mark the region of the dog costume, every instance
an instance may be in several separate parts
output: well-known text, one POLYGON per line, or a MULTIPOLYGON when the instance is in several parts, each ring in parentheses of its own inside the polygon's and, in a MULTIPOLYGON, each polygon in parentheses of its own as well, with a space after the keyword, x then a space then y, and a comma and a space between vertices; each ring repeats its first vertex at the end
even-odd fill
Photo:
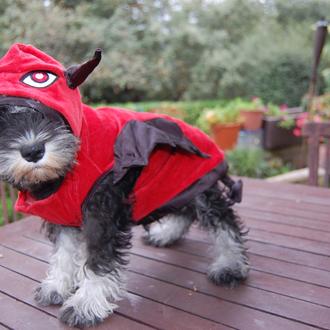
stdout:
POLYGON ((12 104, 26 106, 49 115, 55 110, 60 113, 73 132, 81 141, 76 163, 72 170, 68 173, 57 191, 45 199, 37 200, 27 192, 20 192, 16 205, 17 211, 38 216, 53 223, 71 226, 82 226, 82 205, 93 193, 93 188, 103 176, 112 171, 115 185, 122 180, 130 167, 141 167, 142 170, 129 199, 133 202, 133 220, 138 223, 155 212, 170 211, 181 207, 221 179, 231 188, 231 198, 236 201, 240 200, 241 183, 234 184, 226 174, 227 170, 223 152, 203 133, 179 120, 164 115, 147 113, 138 113, 123 109, 108 107, 94 109, 82 103, 78 87, 101 60, 101 51, 97 50, 93 58, 83 64, 66 69, 56 60, 30 45, 14 44, 0 61, 0 104, 12 104))

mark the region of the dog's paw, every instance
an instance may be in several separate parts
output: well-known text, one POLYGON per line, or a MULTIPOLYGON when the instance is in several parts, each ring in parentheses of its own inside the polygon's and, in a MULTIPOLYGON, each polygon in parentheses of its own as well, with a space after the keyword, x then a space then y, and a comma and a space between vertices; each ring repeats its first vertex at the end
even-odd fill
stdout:
POLYGON ((61 309, 59 318, 62 322, 71 327, 83 328, 88 327, 94 326, 102 322, 104 320, 101 318, 96 316, 89 313, 85 315, 79 311, 78 311, 72 306, 68 306, 61 309))
POLYGON ((94 288, 94 294, 92 293, 88 294, 86 290, 78 289, 76 293, 69 298, 63 305, 60 310, 59 318, 62 322, 71 327, 78 327, 80 328, 94 326, 101 322, 113 313, 114 309, 118 307, 115 303, 111 302, 112 299, 102 296, 102 292, 99 291, 97 287, 94 288))
POLYGON ((211 266, 208 272, 208 277, 214 284, 231 288, 237 287, 241 282, 245 281, 248 275, 249 269, 248 265, 244 264, 243 265, 239 264, 237 264, 231 267, 218 268, 213 266, 214 267, 211 266))
POLYGON ((55 290, 49 290, 44 287, 41 284, 35 291, 34 298, 38 305, 43 306, 55 305, 59 305, 63 304, 64 300, 64 298, 55 290))
POLYGON ((142 236, 143 242, 147 245, 148 245, 156 247, 164 247, 168 245, 170 245, 170 243, 164 241, 162 238, 155 235, 153 235, 148 232, 147 232, 142 236))
POLYGON ((186 233, 190 226, 192 221, 188 218, 181 216, 172 215, 168 215, 160 220, 160 221, 152 224, 148 230, 144 233, 143 238, 144 242, 148 245, 159 247, 163 247, 170 246, 177 242, 186 233))

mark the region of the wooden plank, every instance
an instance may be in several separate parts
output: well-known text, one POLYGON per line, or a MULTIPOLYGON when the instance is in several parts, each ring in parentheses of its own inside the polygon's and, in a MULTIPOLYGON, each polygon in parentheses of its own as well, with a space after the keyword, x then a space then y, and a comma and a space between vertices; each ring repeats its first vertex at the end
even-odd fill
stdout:
POLYGON ((295 264, 302 265, 328 271, 330 271, 330 259, 328 256, 316 255, 308 252, 295 250, 279 246, 272 245, 267 243, 249 240, 247 244, 250 253, 288 262, 295 264))
POLYGON ((265 231, 271 233, 275 233, 282 234, 288 236, 296 237, 330 244, 330 232, 306 228, 302 228, 291 225, 283 224, 279 224, 271 222, 264 222, 253 219, 254 218, 243 217, 244 222, 245 222, 247 227, 252 231, 256 230, 258 231, 265 231))
MULTIPOLYGON (((259 271, 268 272, 274 275, 284 276, 288 278, 310 283, 326 287, 330 287, 329 279, 330 275, 329 271, 319 269, 315 269, 314 264, 308 267, 303 259, 300 265, 286 261, 267 258, 261 255, 257 255, 251 254, 251 248, 250 250, 249 256, 252 268, 259 271)), ((139 232, 133 239, 133 248, 132 253, 141 256, 145 256, 157 260, 161 260, 172 263, 179 258, 180 262, 174 264, 180 266, 186 265, 184 262, 187 257, 186 255, 179 256, 185 252, 195 253, 195 251, 206 251, 202 255, 201 263, 194 263, 189 269, 201 272, 205 272, 207 268, 207 264, 205 262, 205 257, 209 260, 211 256, 209 252, 210 244, 205 236, 205 241, 200 242, 193 240, 189 234, 189 242, 182 242, 179 247, 175 247, 170 249, 154 249, 151 247, 146 247, 139 237, 139 232), (175 253, 171 252, 175 248, 175 253), (182 251, 181 253, 181 247, 183 247, 182 251)), ((40 239, 39 235, 34 235, 30 233, 26 236, 35 239, 40 239)), ((307 259, 314 258, 314 255, 308 255, 307 259)), ((330 261, 328 257, 329 265, 330 269, 330 261)), ((322 296, 322 291, 320 291, 320 295, 322 296)), ((251 247, 249 243, 247 247, 251 247)), ((192 258, 196 256, 188 256, 192 258)))
MULTIPOLYGON (((146 299, 130 293, 129 298, 120 302, 118 311, 122 316, 117 313, 104 322, 104 329, 108 329, 109 326, 119 329, 150 329, 146 325, 140 324, 135 321, 131 320, 132 319, 145 323, 157 328, 180 329, 228 329, 228 327, 204 319, 146 299), (156 315, 162 315, 161 319, 156 315)), ((7 267, 8 269, 0 267, 0 277, 2 280, 0 283, 0 291, 3 291, 20 299, 31 306, 36 306, 34 301, 32 292, 37 285, 37 281, 41 280, 46 272, 47 264, 9 250, 4 251, 0 250, 4 257, 0 261, 0 265, 7 267), (26 263, 30 264, 29 268, 24 267, 26 263), (18 274, 7 269, 15 270, 18 274)), ((58 307, 44 307, 40 309, 57 316, 58 307)))
POLYGON ((245 193, 248 193, 268 196, 272 196, 279 199, 285 199, 292 198, 293 200, 298 199, 302 200, 306 202, 316 203, 328 205, 329 203, 330 193, 329 189, 322 187, 317 187, 309 186, 301 184, 277 183, 270 183, 263 180, 244 177, 245 178, 241 178, 244 184, 244 191, 243 198, 245 193))
POLYGON ((40 231, 41 225, 42 225, 42 221, 38 218, 33 216, 29 216, 20 221, 6 225, 6 226, 0 228, 0 241, 1 243, 1 239, 6 238, 10 236, 17 236, 27 231, 40 231))
MULTIPOLYGON (((245 207, 252 208, 257 205, 266 203, 267 206, 272 206, 283 208, 290 208, 296 210, 301 210, 310 212, 314 212, 315 215, 313 219, 317 218, 316 214, 317 215, 323 216, 323 214, 330 215, 330 205, 322 205, 318 204, 308 203, 299 199, 293 200, 288 200, 273 198, 262 196, 250 195, 249 193, 245 193, 242 203, 238 205, 243 208, 245 207)), ((330 222, 330 218, 326 216, 325 221, 330 222)))
MULTIPOLYGON (((310 267, 296 265, 278 260, 268 260, 261 256, 255 255, 251 255, 252 267, 257 270, 269 272, 273 274, 287 277, 293 279, 297 279, 300 281, 308 282, 328 287, 329 285, 329 273, 325 271, 314 269, 310 267)), ((185 251, 196 253, 204 257, 210 257, 209 253, 206 252, 209 250, 209 245, 206 236, 205 238, 205 242, 195 242, 197 241, 182 242, 178 248, 180 251, 187 252, 185 251)), ((24 252, 32 249, 34 251, 39 251, 39 248, 35 248, 30 242, 25 242, 21 239, 10 246, 15 247, 22 247, 24 252)), ((140 241, 139 239, 134 239, 134 251, 140 251, 139 255, 149 255, 148 250, 140 241)), ((40 257, 48 258, 48 254, 47 249, 43 248, 40 257)), ((314 255, 308 255, 307 258, 310 259, 314 255)), ((39 233, 33 237, 38 239, 39 233)), ((305 300, 307 297, 298 297, 305 300)), ((204 271, 206 270, 206 266, 204 263, 204 271)), ((323 295, 321 291, 319 295, 323 295)))
MULTIPOLYGON (((187 280, 195 285, 200 292, 215 296, 223 299, 261 309, 271 313, 275 313, 289 318, 300 317, 302 322, 314 322, 314 316, 316 312, 321 313, 322 307, 317 307, 308 303, 299 301, 291 301, 288 297, 276 296, 271 293, 251 288, 247 288, 231 291, 216 287, 206 281, 204 274, 196 274, 196 272, 190 272, 185 269, 168 265, 164 265, 156 261, 145 260, 141 257, 133 256, 131 260, 130 268, 136 272, 138 271, 149 276, 155 277, 163 281, 175 283, 188 289, 193 290, 192 284, 187 284, 187 280), (276 301, 278 304, 269 304, 269 301, 276 301), (302 316, 298 316, 305 310, 302 316), (243 290, 244 295, 241 294, 243 290)), ((318 295, 314 292, 318 289, 322 297, 329 296, 327 303, 330 307, 330 290, 328 295, 320 288, 314 288, 311 290, 308 285, 303 285, 298 291, 302 289, 309 292, 314 291, 313 299, 318 295)), ((141 254, 149 256, 153 255, 153 250, 148 254, 144 250, 141 254)), ((283 283, 277 281, 275 287, 279 284, 280 287, 284 287, 283 283)), ((324 313, 328 316, 328 309, 324 313)), ((268 282, 263 277, 263 281, 268 282)), ((293 290, 297 288, 293 285, 293 290)), ((132 251, 136 251, 135 247, 132 251)), ((270 281, 274 281, 271 277, 270 281)), ((287 284, 292 286, 292 283, 287 284)), ((18 264, 15 268, 19 267, 18 264)), ((206 263, 204 269, 206 269, 206 263)))
MULTIPOLYGON (((144 281, 144 285, 140 284, 142 289, 145 285, 149 286, 150 279, 147 279, 147 282, 146 280, 142 275, 142 277, 136 274, 130 274, 131 281, 129 283, 129 287, 131 287, 131 282, 133 277, 133 281, 136 281, 136 276, 140 277, 139 278, 138 282, 143 281, 144 281)), ((218 288, 214 287, 212 284, 208 284, 204 276, 205 275, 199 275, 202 280, 201 279, 202 284, 203 282, 210 286, 210 287, 209 291, 212 292, 212 290, 217 289, 224 291, 222 292, 227 292, 227 290, 225 290, 218 288)), ((190 300, 189 298, 185 303, 179 306, 175 305, 173 305, 172 306, 173 302, 171 304, 172 307, 181 308, 179 309, 186 308, 186 306, 190 300)), ((154 265, 150 266, 145 268, 150 269, 155 269, 154 265)), ((139 260, 134 263, 138 265, 142 263, 139 260)), ((144 295, 144 291, 140 292, 139 290, 138 294, 140 295, 144 295)), ((148 298, 155 299, 155 296, 147 296, 148 298)), ((175 277, 175 273, 171 272, 165 272, 165 274, 168 273, 173 274, 175 277)), ((196 311, 194 306, 193 310, 187 310, 190 312, 196 311)), ((158 283, 157 286, 158 287, 163 284, 158 283)), ((160 302, 164 301, 163 299, 159 299, 160 302)), ((181 296, 182 294, 186 291, 181 291, 181 296)), ((296 305, 291 303, 287 305, 296 305)), ((136 288, 134 285, 134 293, 136 288)), ((190 289, 189 293, 191 290, 194 294, 194 291, 190 289)), ((40 262, 36 260, 35 260, 34 262, 40 262)), ((234 308, 239 308, 237 307, 231 307, 234 308)), ((172 290, 172 288, 168 290, 172 290)), ((167 292, 171 292, 169 291, 167 290, 167 292)), ((164 302, 168 303, 167 301, 164 302)), ((277 305, 280 306, 281 304, 277 305)), ((19 267, 19 265, 16 266, 19 267)), ((28 275, 31 276, 31 274, 28 275)), ((176 288, 173 289, 176 290, 176 288)))
POLYGON ((19 301, 0 292, 0 312, 1 322, 7 326, 13 329, 22 330, 28 330, 63 329, 71 329, 67 327, 64 327, 52 316, 44 313, 34 308, 19 301))
POLYGON ((324 185, 326 187, 330 187, 330 138, 329 138, 327 139, 326 140, 326 147, 325 164, 325 168, 324 185))
MULTIPOLYGON (((288 263, 279 262, 275 260, 271 260, 272 262, 267 264, 266 258, 250 256, 252 269, 249 279, 246 284, 253 287, 266 290, 319 304, 325 305, 330 307, 330 298, 326 293, 330 294, 329 283, 329 273, 297 265, 292 265, 288 263), (307 282, 313 277, 312 282, 307 282), (274 283, 280 284, 277 287, 274 283), (323 283, 325 287, 320 287, 323 283), (281 267, 284 269, 279 269, 281 267)), ((168 250, 164 253, 155 249, 148 250, 134 246, 133 254, 164 262, 204 274, 210 261, 208 253, 202 253, 198 256, 192 255, 186 255, 184 251, 168 250)))
POLYGON ((330 222, 323 221, 319 221, 316 219, 304 219, 300 217, 290 216, 285 215, 281 214, 277 214, 267 213, 263 211, 251 209, 243 208, 238 211, 239 216, 240 215, 244 222, 246 222, 246 218, 257 220, 261 222, 265 222, 278 223, 292 226, 296 228, 306 228, 318 230, 324 232, 330 233, 330 222))
MULTIPOLYGON (((276 317, 223 301, 197 293, 192 290, 186 290, 173 285, 157 281, 151 278, 146 278, 137 274, 129 273, 128 278, 129 288, 134 288, 134 290, 139 296, 149 298, 156 302, 165 304, 164 306, 171 306, 180 310, 184 310, 190 313, 219 322, 224 322, 228 324, 233 323, 235 327, 247 329, 264 329, 259 325, 255 325, 256 320, 260 320, 265 325, 272 325, 274 329, 283 327, 287 329, 295 329, 298 325, 300 328, 300 323, 295 322, 276 317), (245 320, 236 320, 234 315, 239 315, 245 320)), ((185 329, 194 329, 194 317, 183 323, 185 329)), ((169 328, 183 329, 180 326, 180 314, 178 318, 172 320, 173 327, 164 327, 169 328)), ((150 309, 141 311, 141 317, 147 313, 152 313, 150 309)), ((144 303, 139 299, 136 305, 141 307, 144 303)), ((306 326, 301 325, 302 330, 306 328, 306 326)), ((197 326, 195 329, 205 329, 197 326)), ((220 324, 216 329, 221 329, 220 324)), ((164 328, 163 319, 161 322, 164 328)), ((120 309, 123 312, 127 312, 120 309)))
POLYGON ((310 185, 317 186, 318 184, 318 178, 319 158, 319 150, 320 138, 317 134, 313 136, 309 136, 308 139, 308 152, 307 159, 309 171, 309 177, 308 182, 310 185))
POLYGON ((330 126, 329 122, 321 122, 319 123, 311 121, 306 123, 305 123, 302 129, 302 132, 303 136, 318 136, 318 138, 322 136, 330 137, 330 126))
POLYGON ((322 221, 329 222, 329 214, 322 212, 315 213, 314 211, 310 210, 299 209, 291 208, 289 204, 284 202, 273 199, 262 199, 258 202, 253 202, 251 201, 248 203, 236 206, 241 213, 245 208, 250 209, 262 211, 266 213, 281 214, 283 215, 299 217, 304 219, 308 219, 312 220, 316 218, 317 220, 322 221))
POLYGON ((254 229, 249 232, 249 239, 261 242, 268 243, 296 250, 308 252, 325 256, 330 256, 330 244, 322 242, 313 241, 305 239, 293 237, 275 233, 270 233, 263 231, 259 231, 254 229))
MULTIPOLYGON (((305 251, 300 251, 283 246, 274 245, 270 242, 266 240, 263 242, 254 240, 251 238, 249 232, 247 246, 250 253, 284 261, 295 264, 302 265, 326 271, 330 271, 330 259, 328 255, 318 255, 305 251)), ((189 250, 194 250, 194 245, 201 249, 208 250, 208 246, 212 243, 212 241, 207 233, 198 229, 194 226, 192 226, 186 237, 194 242, 188 244, 192 244, 189 250), (204 244, 210 244, 207 246, 204 244)), ((142 227, 135 227, 134 232, 136 237, 141 236, 143 231, 142 227)), ((134 242, 139 239, 133 237, 134 242)), ((179 244, 185 244, 184 241, 179 244)))
MULTIPOLYGON (((188 311, 197 315, 200 315, 209 319, 222 322, 239 329, 264 329, 269 327, 271 329, 303 329, 312 327, 297 322, 261 312, 256 310, 225 301, 190 290, 185 289, 171 284, 158 281, 151 278, 148 279, 147 285, 144 277, 140 275, 129 273, 129 284, 134 287, 136 293, 155 300, 164 302, 173 307, 188 311)), ((328 327, 328 315, 321 313, 322 323, 328 327)))
MULTIPOLYGON (((169 283, 173 283, 191 290, 206 294, 232 302, 257 309, 288 318, 311 324, 317 326, 323 326, 327 327, 330 320, 329 313, 329 308, 319 306, 303 301, 297 300, 265 291, 256 289, 252 287, 242 286, 233 290, 228 290, 217 287, 205 280, 204 274, 197 274, 196 272, 169 265, 165 265, 162 263, 155 263, 140 257, 132 260, 131 266, 134 270, 157 279, 161 279, 169 283), (315 320, 315 312, 325 321, 322 324, 315 320)), ((268 280, 264 278, 264 281, 268 280)))

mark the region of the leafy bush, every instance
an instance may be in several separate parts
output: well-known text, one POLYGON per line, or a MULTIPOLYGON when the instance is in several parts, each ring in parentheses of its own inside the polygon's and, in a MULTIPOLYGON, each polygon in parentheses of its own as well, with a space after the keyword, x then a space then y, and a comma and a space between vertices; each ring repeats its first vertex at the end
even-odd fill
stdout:
POLYGON ((206 132, 209 132, 212 125, 220 124, 224 125, 237 124, 241 122, 240 113, 239 109, 232 103, 230 102, 226 105, 221 107, 217 107, 208 109, 204 109, 204 110, 196 122, 198 127, 199 127, 206 132))
MULTIPOLYGON (((205 108, 213 108, 221 106, 229 102, 228 101, 222 100, 201 100, 197 101, 165 102, 154 101, 144 102, 114 103, 110 105, 120 107, 131 109, 135 111, 142 112, 154 112, 166 114, 183 120, 192 125, 196 125, 198 119, 201 114, 205 108)), ((94 104, 95 107, 101 106, 105 104, 94 104)))
POLYGON ((230 170, 230 173, 234 175, 251 177, 256 178, 265 178, 285 173, 290 171, 290 166, 283 164, 283 161, 279 158, 273 157, 268 153, 260 149, 255 148, 251 149, 236 148, 236 149, 227 152, 226 155, 230 170))
POLYGON ((268 101, 279 104, 285 103, 291 106, 295 106, 299 105, 303 96, 307 92, 308 88, 310 71, 310 62, 307 58, 303 58, 299 53, 288 53, 283 50, 283 53, 277 54, 261 65, 255 72, 255 82, 254 80, 256 94, 268 101))
MULTIPOLYGON (((12 221, 13 219, 13 207, 14 207, 9 196, 6 197, 6 202, 8 213, 9 221, 12 221)), ((1 201, 0 203, 0 226, 4 224, 3 211, 3 207, 1 201)))
MULTIPOLYGON (((80 63, 90 57, 96 47, 104 49, 102 62, 82 87, 85 98, 88 102, 120 102, 154 100, 187 100, 261 96, 265 102, 286 103, 290 106, 298 105, 302 95, 306 92, 312 57, 313 33, 312 24, 330 10, 330 2, 326 0, 312 0, 296 1, 274 0, 270 1, 240 0, 206 1, 195 0, 174 2, 169 0, 158 1, 148 0, 139 1, 73 0, 29 0, 2 0, 0 4, 0 53, 4 53, 13 42, 31 43, 58 59, 66 66, 76 63, 80 63)), ((189 112, 185 110, 188 122, 194 122, 199 115, 193 106, 189 112)), ((322 60, 324 67, 330 67, 329 51, 324 53, 322 60)))

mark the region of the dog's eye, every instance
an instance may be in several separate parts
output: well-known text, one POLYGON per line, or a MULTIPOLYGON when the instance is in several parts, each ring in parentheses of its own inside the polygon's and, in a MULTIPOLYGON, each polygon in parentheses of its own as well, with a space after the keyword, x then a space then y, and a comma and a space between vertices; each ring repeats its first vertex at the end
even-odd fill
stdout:
POLYGON ((22 82, 27 85, 38 88, 42 88, 50 86, 50 85, 56 81, 57 77, 56 75, 50 72, 44 71, 35 71, 24 75, 21 79, 21 83, 22 82))

